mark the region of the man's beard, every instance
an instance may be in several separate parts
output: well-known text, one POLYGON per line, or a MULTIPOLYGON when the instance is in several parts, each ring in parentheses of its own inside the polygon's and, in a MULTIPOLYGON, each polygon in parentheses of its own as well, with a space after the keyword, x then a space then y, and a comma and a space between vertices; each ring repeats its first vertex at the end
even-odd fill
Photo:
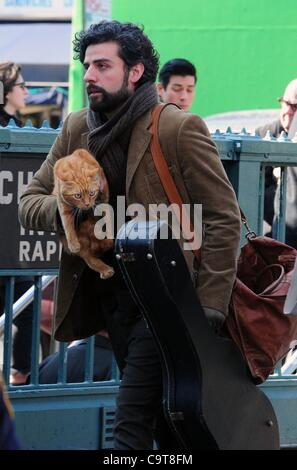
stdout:
POLYGON ((128 89, 128 73, 125 74, 122 86, 117 92, 113 93, 108 92, 104 89, 100 87, 91 84, 87 86, 87 90, 88 94, 91 92, 98 92, 102 93, 101 98, 89 96, 90 107, 93 111, 97 112, 99 111, 108 112, 112 111, 117 108, 122 104, 130 97, 132 93, 128 89))

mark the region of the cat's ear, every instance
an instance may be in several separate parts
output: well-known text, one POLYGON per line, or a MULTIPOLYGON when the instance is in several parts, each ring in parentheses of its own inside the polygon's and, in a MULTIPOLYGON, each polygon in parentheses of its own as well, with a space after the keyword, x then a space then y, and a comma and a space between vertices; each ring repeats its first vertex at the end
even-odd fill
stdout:
POLYGON ((79 158, 84 160, 90 164, 91 164, 97 161, 96 160, 94 156, 88 151, 86 149, 78 148, 80 149, 76 149, 73 153, 74 156, 79 157, 79 158))
POLYGON ((86 170, 85 172, 87 177, 91 178, 91 179, 96 177, 97 180, 97 177, 100 178, 100 173, 99 164, 98 167, 95 168, 91 170, 91 169, 86 170))
POLYGON ((69 171, 67 167, 68 166, 64 164, 66 163, 61 159, 57 161, 54 166, 54 173, 56 177, 63 181, 67 181, 69 178, 69 171))
POLYGON ((99 190, 108 200, 109 194, 108 185, 107 180, 105 176, 104 172, 102 168, 101 169, 100 167, 98 176, 99 182, 99 190))

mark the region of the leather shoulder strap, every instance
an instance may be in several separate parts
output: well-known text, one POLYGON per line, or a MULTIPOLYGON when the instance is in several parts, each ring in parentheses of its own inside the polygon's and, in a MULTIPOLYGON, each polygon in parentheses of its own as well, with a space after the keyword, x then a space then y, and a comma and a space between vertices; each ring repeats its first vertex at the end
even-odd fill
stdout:
MULTIPOLYGON (((155 107, 152 113, 152 138, 150 147, 153 160, 161 182, 170 204, 177 204, 179 208, 178 214, 175 210, 177 218, 181 223, 182 232, 189 244, 193 237, 192 234, 194 232, 194 228, 185 211, 182 211, 182 206, 183 202, 173 179, 170 173, 167 162, 164 156, 160 143, 158 133, 158 127, 160 115, 164 108, 170 104, 160 104, 155 107), (189 233, 189 226, 191 233, 189 233)), ((250 240, 256 237, 256 233, 250 228, 246 217, 241 208, 239 207, 241 216, 241 220, 247 231, 246 238, 250 240)), ((193 253, 199 262, 201 258, 201 249, 192 249, 193 253)))
MULTIPOLYGON (((167 162, 164 156, 160 143, 158 133, 158 127, 160 115, 163 110, 168 104, 159 104, 154 109, 152 113, 152 138, 150 147, 153 160, 158 174, 165 192, 170 203, 178 206, 178 209, 173 206, 173 209, 180 224, 184 238, 191 244, 193 237, 194 228, 188 216, 182 208, 183 202, 173 179, 170 173, 167 162)), ((192 249, 193 253, 200 263, 200 249, 192 249)))

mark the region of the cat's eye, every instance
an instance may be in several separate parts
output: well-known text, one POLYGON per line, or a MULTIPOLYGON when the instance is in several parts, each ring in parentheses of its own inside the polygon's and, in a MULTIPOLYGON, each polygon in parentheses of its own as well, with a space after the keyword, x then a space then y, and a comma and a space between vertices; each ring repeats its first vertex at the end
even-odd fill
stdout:
POLYGON ((81 193, 77 193, 75 195, 74 193, 74 197, 77 199, 80 199, 81 197, 81 193))
POLYGON ((90 197, 93 197, 95 195, 95 191, 90 191, 89 194, 90 197))

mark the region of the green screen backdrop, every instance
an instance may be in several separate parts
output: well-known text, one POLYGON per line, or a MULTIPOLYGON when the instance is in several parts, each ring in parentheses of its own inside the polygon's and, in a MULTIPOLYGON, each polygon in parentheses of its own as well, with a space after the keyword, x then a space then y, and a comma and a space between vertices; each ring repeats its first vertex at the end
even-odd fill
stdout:
POLYGON ((183 2, 179 0, 112 0, 112 17, 120 21, 129 21, 144 25, 145 31, 153 42, 160 55, 160 64, 176 57, 186 58, 196 65, 198 72, 197 95, 191 111, 203 116, 230 111, 253 109, 278 108, 277 97, 281 96, 287 83, 292 79, 297 78, 297 0, 286 0, 279 2, 268 0, 187 0, 183 2))

